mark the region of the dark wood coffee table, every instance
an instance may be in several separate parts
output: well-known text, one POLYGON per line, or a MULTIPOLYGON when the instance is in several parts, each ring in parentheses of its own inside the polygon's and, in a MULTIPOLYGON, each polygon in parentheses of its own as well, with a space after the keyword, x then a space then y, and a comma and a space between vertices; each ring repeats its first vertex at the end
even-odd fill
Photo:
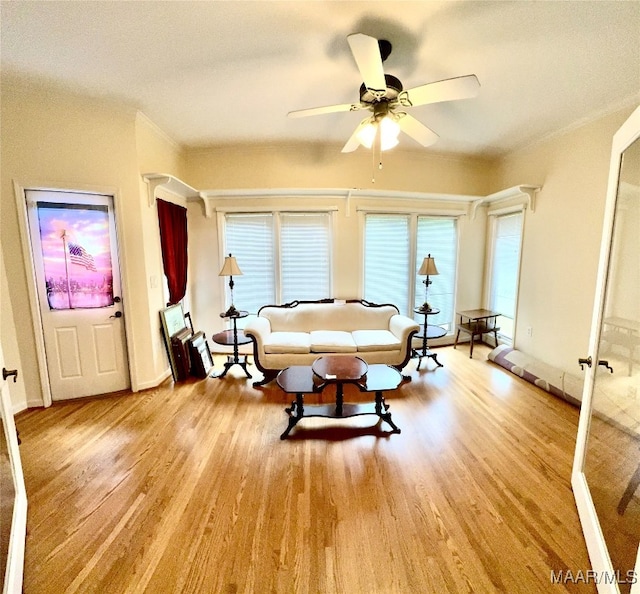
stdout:
POLYGON ((289 424, 280 437, 285 439, 296 424, 304 417, 345 418, 368 414, 375 414, 390 425, 394 434, 402 432, 394 423, 383 395, 384 391, 395 389, 402 383, 402 377, 399 371, 392 367, 382 364, 367 365, 361 358, 350 356, 326 356, 318 359, 310 366, 292 366, 280 371, 276 380, 281 389, 287 393, 294 393, 297 397, 285 411, 289 416, 289 424), (336 404, 304 406, 304 394, 319 393, 329 384, 336 384, 336 404), (361 392, 375 392, 375 399, 373 403, 344 403, 344 384, 354 384, 361 392))

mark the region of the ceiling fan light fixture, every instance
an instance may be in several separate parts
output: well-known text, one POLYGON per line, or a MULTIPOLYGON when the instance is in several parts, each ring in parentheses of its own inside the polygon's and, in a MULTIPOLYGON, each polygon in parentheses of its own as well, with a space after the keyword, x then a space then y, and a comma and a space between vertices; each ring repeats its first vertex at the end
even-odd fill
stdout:
POLYGON ((373 117, 371 122, 360 130, 357 135, 358 140, 365 148, 370 149, 374 143, 377 127, 380 126, 381 141, 380 146, 382 151, 388 150, 395 147, 399 143, 398 136, 400 132, 400 125, 390 116, 381 117, 377 122, 373 117))

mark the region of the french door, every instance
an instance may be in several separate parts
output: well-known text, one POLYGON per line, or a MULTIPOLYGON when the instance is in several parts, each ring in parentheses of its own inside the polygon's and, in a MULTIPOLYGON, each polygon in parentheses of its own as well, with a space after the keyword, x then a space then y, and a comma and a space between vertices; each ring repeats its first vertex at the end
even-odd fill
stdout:
POLYGON ((640 130, 640 106, 616 134, 613 140, 608 192, 606 201, 598 276, 588 353, 579 360, 586 370, 572 479, 576 502, 599 594, 640 594, 640 278, 640 130))

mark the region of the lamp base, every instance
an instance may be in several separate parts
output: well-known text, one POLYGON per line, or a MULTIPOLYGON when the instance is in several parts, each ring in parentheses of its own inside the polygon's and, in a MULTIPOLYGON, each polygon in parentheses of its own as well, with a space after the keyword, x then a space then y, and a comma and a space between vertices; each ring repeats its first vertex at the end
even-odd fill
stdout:
POLYGON ((240 313, 239 312, 235 307, 232 303, 229 309, 225 312, 224 317, 231 317, 236 316, 240 313))
POLYGON ((419 309, 424 312, 429 312, 433 309, 432 308, 428 302, 424 302, 422 306, 419 309))

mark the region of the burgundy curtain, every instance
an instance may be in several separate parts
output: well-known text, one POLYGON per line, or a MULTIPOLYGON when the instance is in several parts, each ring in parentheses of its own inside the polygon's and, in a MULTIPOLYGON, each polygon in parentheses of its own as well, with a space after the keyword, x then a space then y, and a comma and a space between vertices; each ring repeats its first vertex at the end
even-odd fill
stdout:
POLYGON ((168 280, 169 296, 169 306, 177 303, 185 296, 187 281, 187 266, 188 262, 187 249, 187 213, 186 208, 158 199, 157 204, 164 272, 168 280))

